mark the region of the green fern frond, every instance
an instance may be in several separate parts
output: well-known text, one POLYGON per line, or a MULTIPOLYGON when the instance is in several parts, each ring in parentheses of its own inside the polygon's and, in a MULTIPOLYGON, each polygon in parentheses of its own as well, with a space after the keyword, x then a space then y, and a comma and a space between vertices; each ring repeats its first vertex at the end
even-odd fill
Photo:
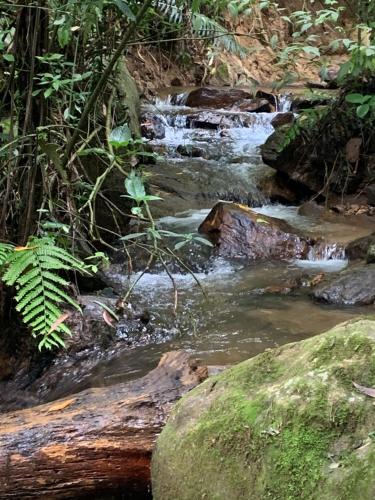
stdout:
POLYGON ((230 52, 235 53, 243 57, 248 52, 245 48, 239 44, 234 35, 232 35, 221 25, 214 20, 200 13, 193 13, 192 26, 194 34, 201 37, 212 39, 213 44, 217 46, 222 46, 230 52))
POLYGON ((153 7, 158 10, 164 15, 169 16, 170 21, 176 23, 181 23, 183 18, 183 9, 177 5, 175 0, 153 0, 153 7))
POLYGON ((0 243, 0 267, 2 267, 6 262, 12 253, 13 251, 13 246, 8 244, 2 243, 0 243))
POLYGON ((62 270, 69 271, 86 271, 85 265, 65 250, 56 246, 53 239, 47 238, 32 238, 26 247, 6 248, 0 243, 0 262, 6 263, 7 267, 2 279, 6 285, 16 287, 17 311, 22 315, 24 323, 30 327, 33 335, 42 337, 38 347, 50 348, 65 345, 62 336, 71 333, 68 327, 60 320, 63 316, 60 306, 64 304, 69 304, 80 310, 79 304, 69 296, 65 290, 69 283, 57 273, 62 270))

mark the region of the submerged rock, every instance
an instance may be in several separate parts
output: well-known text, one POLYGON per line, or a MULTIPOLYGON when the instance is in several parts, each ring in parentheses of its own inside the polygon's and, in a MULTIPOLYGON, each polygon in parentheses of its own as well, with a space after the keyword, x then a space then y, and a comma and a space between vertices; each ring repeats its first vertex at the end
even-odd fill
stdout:
POLYGON ((186 100, 186 106, 193 107, 199 107, 216 108, 216 109, 229 107, 233 105, 237 102, 243 99, 251 99, 251 94, 243 90, 231 88, 227 89, 220 89, 204 87, 193 90, 190 92, 186 100))
POLYGON ((322 285, 315 290, 313 295, 315 299, 331 304, 342 305, 370 305, 375 303, 375 264, 371 264, 357 269, 350 269, 345 271, 331 282, 327 284, 322 285))
POLYGON ((307 255, 309 248, 309 241, 298 233, 287 223, 279 219, 257 214, 246 206, 232 203, 219 202, 212 210, 200 227, 199 232, 206 234, 213 244, 218 246, 220 255, 235 258, 243 258, 249 260, 260 260, 273 259, 277 260, 300 259, 307 255))
POLYGON ((375 497, 375 443, 373 437, 375 426, 374 400, 354 389, 352 381, 368 387, 375 387, 375 321, 357 320, 340 325, 327 333, 305 341, 270 350, 209 379, 178 402, 157 442, 152 465, 153 495, 155 500, 189 500, 212 499, 221 500, 300 499, 304 500, 371 499, 375 497))

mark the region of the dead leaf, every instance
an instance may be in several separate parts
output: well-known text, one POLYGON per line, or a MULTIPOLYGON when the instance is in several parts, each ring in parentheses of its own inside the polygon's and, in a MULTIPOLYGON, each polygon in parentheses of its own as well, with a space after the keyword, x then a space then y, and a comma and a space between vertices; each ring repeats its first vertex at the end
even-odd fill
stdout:
POLYGON ((18 252, 28 250, 33 250, 37 248, 37 246, 19 246, 14 248, 14 251, 18 252))
POLYGON ((103 315, 102 313, 103 319, 107 325, 113 328, 115 328, 114 322, 114 318, 113 317, 108 311, 104 310, 103 311, 103 315))
POLYGON ((66 319, 70 317, 71 313, 69 312, 65 312, 67 313, 64 313, 57 319, 55 321, 51 326, 49 333, 51 333, 56 330, 58 326, 62 324, 66 319))
POLYGON ((346 158, 349 163, 356 163, 359 161, 360 155, 360 151, 362 143, 362 139, 360 138, 351 138, 346 145, 346 158))
POLYGON ((364 394, 373 398, 375 398, 375 390, 374 388, 370 388, 360 385, 355 382, 352 382, 354 387, 359 391, 364 394))
POLYGON ((58 402, 54 404, 48 408, 47 413, 55 412, 56 411, 60 411, 68 407, 76 401, 76 397, 72 399, 67 400, 60 402, 58 402))

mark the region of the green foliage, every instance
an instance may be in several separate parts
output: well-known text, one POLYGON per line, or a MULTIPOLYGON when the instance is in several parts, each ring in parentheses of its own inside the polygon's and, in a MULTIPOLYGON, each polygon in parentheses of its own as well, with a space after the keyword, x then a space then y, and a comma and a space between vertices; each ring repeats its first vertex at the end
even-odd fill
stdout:
POLYGON ((287 129, 282 143, 278 149, 278 153, 282 151, 298 137, 313 130, 315 130, 318 124, 330 111, 330 107, 323 107, 319 108, 305 109, 300 115, 294 123, 294 124, 287 129))
POLYGON ((64 345, 63 335, 70 334, 69 328, 64 324, 64 314, 59 307, 64 304, 69 304, 80 311, 79 304, 64 290, 69 286, 69 282, 60 276, 60 271, 85 271, 85 265, 65 250, 57 246, 51 237, 31 238, 25 247, 14 247, 0 243, 0 261, 2 265, 2 272, 1 279, 7 286, 16 288, 15 299, 17 303, 16 309, 22 315, 23 321, 31 330, 34 337, 40 338, 39 347, 49 349, 64 345))
POLYGON ((356 113, 358 117, 362 119, 366 117, 366 116, 375 112, 375 95, 363 95, 358 93, 346 94, 345 100, 349 103, 357 105, 356 109, 356 113))
POLYGON ((146 230, 141 232, 131 233, 121 238, 122 241, 134 241, 146 237, 153 242, 154 248, 156 250, 159 242, 165 238, 171 238, 179 240, 174 247, 175 250, 179 250, 187 244, 194 241, 207 246, 212 247, 212 245, 209 241, 202 237, 193 233, 183 234, 160 229, 156 227, 148 202, 161 200, 161 197, 146 194, 143 178, 133 169, 125 181, 125 188, 128 194, 123 196, 134 201, 137 206, 132 208, 132 213, 142 219, 148 219, 150 226, 146 230), (143 207, 146 212, 146 217, 143 212, 143 207))

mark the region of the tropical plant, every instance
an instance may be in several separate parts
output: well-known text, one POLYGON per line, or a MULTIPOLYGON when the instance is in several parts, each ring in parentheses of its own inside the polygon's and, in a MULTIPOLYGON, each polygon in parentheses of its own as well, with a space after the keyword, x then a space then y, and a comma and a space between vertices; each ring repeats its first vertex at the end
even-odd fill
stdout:
POLYGON ((23 321, 31 330, 33 336, 39 339, 39 349, 45 348, 49 349, 65 345, 63 337, 70 334, 70 330, 64 322, 68 315, 60 307, 65 304, 80 310, 78 303, 74 300, 66 290, 69 285, 68 281, 60 275, 61 271, 70 272, 76 271, 85 272, 86 268, 85 264, 73 256, 67 251, 57 246, 51 237, 35 238, 29 238, 27 245, 22 247, 15 247, 11 245, 0 243, 0 266, 1 271, 0 280, 9 287, 15 287, 15 299, 17 303, 16 309, 22 316, 23 321))

